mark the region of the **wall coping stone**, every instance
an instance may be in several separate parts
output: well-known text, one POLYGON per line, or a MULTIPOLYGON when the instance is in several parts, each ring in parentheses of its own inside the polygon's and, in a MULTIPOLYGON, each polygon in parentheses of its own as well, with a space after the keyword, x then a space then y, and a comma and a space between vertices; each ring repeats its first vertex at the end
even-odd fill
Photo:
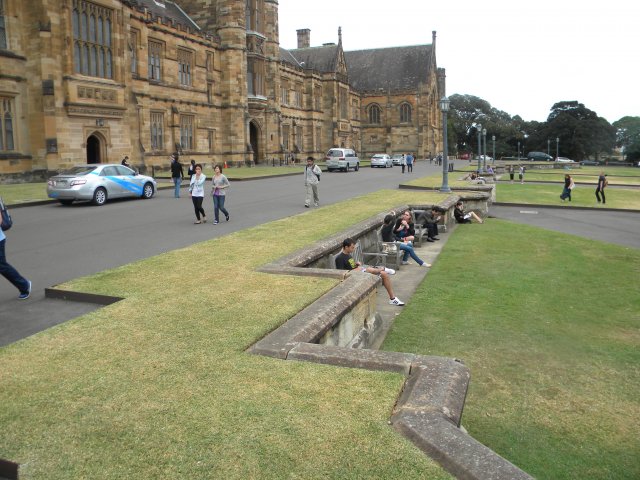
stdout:
MULTIPOLYGON (((304 267, 341 248, 342 240, 348 236, 356 239, 379 227, 387 212, 373 216, 347 229, 259 268, 261 272, 294 275, 313 275, 326 276, 340 279, 341 283, 249 348, 247 352, 285 360, 307 361, 334 366, 400 373, 407 377, 392 414, 390 421, 394 428, 408 438, 424 452, 459 479, 487 480, 528 480, 532 477, 467 434, 460 425, 470 377, 470 371, 460 360, 449 358, 325 345, 315 343, 361 300, 377 287, 380 278, 358 271, 344 272, 333 269, 309 268, 304 267)), ((491 200, 491 194, 479 191, 449 196, 438 205, 447 210, 453 209, 458 199, 491 200)), ((411 205, 412 209, 427 209, 432 205, 411 205)), ((410 207, 403 205, 392 210, 399 211, 410 207)))

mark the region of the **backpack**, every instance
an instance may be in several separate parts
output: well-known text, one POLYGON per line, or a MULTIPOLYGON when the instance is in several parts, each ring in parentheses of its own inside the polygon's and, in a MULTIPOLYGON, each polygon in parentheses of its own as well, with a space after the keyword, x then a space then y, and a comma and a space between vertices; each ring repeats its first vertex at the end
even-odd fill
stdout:
POLYGON ((0 226, 2 231, 6 231, 10 229, 13 223, 12 218, 7 209, 1 197, 0 198, 0 212, 1 222, 0 226))

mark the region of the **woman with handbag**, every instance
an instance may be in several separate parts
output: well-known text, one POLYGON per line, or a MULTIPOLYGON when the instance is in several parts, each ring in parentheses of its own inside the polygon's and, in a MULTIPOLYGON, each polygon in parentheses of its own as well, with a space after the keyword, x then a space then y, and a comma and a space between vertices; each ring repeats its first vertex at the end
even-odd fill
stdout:
POLYGON ((226 221, 229 221, 229 213, 225 208, 226 191, 229 187, 230 183, 226 176, 222 174, 222 168, 219 164, 214 167, 214 175, 212 179, 212 192, 214 208, 214 225, 219 224, 219 212, 221 211, 225 214, 226 221))
POLYGON ((571 194, 573 189, 575 185, 573 180, 571 176, 569 174, 565 174, 564 185, 563 191, 560 197, 563 201, 568 198, 570 202, 571 200, 571 194))
POLYGON ((189 191, 194 207, 196 218, 196 224, 206 223, 206 216, 202 205, 204 197, 204 185, 207 177, 202 172, 202 167, 200 164, 196 164, 194 168, 195 172, 190 181, 189 191), (202 215, 202 221, 201 218, 201 213, 202 215))

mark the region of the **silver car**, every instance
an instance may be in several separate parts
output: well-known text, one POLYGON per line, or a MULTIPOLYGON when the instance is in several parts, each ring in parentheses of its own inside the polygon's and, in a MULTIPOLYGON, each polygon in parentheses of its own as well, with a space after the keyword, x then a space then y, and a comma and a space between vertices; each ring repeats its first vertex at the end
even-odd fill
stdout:
POLYGON ((107 199, 129 197, 152 198, 157 188, 157 183, 152 177, 141 175, 129 168, 118 164, 79 165, 50 178, 47 187, 48 197, 55 199, 64 205, 68 205, 75 201, 91 201, 96 205, 103 205, 107 199))
POLYGON ((380 167, 385 168, 389 167, 389 168, 393 167, 392 158, 387 154, 376 154, 371 157, 371 167, 380 167))

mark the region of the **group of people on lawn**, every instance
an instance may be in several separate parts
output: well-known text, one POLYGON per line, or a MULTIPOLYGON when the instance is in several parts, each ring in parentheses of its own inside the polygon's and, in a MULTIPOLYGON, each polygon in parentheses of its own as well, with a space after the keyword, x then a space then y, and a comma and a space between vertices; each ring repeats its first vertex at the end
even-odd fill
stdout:
MULTIPOLYGON (((416 253, 413 246, 416 234, 412 213, 409 209, 403 211, 396 218, 396 213, 392 211, 384 217, 381 233, 382 242, 393 242, 403 253, 402 264, 407 265, 410 256, 420 267, 431 267, 431 265, 420 258, 416 253)), ((395 294, 391 283, 390 276, 395 274, 395 270, 384 267, 365 266, 355 260, 352 255, 356 247, 356 242, 351 238, 347 238, 343 241, 341 253, 336 257, 335 264, 337 269, 349 271, 359 269, 363 272, 379 276, 389 296, 389 304, 399 306, 405 305, 395 294)), ((438 242, 438 225, 444 213, 443 209, 435 205, 431 209, 425 211, 418 216, 417 223, 422 225, 426 228, 427 242, 438 242)), ((469 223, 473 220, 483 224, 482 219, 473 212, 465 213, 462 201, 458 201, 454 213, 457 223, 469 223)))

